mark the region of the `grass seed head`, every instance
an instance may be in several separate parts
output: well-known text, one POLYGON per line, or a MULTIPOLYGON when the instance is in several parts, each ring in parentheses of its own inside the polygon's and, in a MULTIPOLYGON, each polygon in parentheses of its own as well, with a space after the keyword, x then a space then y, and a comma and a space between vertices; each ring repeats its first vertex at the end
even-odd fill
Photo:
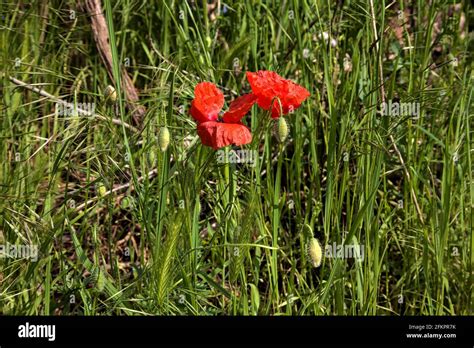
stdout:
POLYGON ((98 291, 101 292, 104 290, 105 286, 105 277, 103 272, 100 268, 98 271, 98 273, 96 285, 98 291))

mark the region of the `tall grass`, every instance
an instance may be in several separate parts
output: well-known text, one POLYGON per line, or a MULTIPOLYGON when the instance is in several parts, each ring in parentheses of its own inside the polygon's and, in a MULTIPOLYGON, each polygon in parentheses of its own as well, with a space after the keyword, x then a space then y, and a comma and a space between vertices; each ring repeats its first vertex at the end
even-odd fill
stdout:
POLYGON ((95 46, 87 16, 71 1, 34 1, 3 4, 0 10, 2 85, 0 131, 0 244, 39 245, 39 260, 0 257, 0 312, 4 314, 116 314, 139 315, 167 314, 292 315, 468 315, 474 307, 473 59, 472 8, 466 1, 455 7, 448 1, 386 3, 355 0, 338 3, 303 0, 279 1, 231 1, 217 9, 199 1, 102 1, 112 49, 114 82, 110 79, 95 46), (201 145, 188 110, 197 82, 213 81, 225 92, 227 108, 233 98, 250 90, 244 72, 263 69, 275 71, 307 88, 312 96, 287 117, 290 134, 282 145, 272 136, 273 122, 268 114, 255 106, 245 121, 252 130, 254 141, 242 149, 256 151, 255 163, 220 163, 216 151, 201 145), (314 268, 306 252, 308 240, 314 236, 325 245, 361 245, 363 259, 324 257, 320 268, 314 268), (124 125, 134 123, 119 82, 123 66, 134 81, 147 112, 137 131, 124 125), (93 116, 57 114, 54 101, 13 83, 11 76, 71 103, 95 103, 93 116), (382 116, 380 111, 383 100, 420 104, 420 115, 382 116), (116 107, 105 104, 101 92, 112 83, 120 96, 116 107), (165 125, 171 131, 171 145, 162 153, 158 143, 159 129, 165 125))

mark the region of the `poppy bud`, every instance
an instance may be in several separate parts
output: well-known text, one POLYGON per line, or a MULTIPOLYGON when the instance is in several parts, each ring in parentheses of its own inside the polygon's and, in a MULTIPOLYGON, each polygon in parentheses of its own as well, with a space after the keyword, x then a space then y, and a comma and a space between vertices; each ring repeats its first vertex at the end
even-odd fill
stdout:
POLYGON ((103 95, 104 93, 104 98, 106 103, 110 105, 113 105, 117 100, 117 93, 114 87, 110 85, 108 85, 105 89, 103 95))
POLYGON ((277 140, 281 143, 283 143, 287 137, 289 132, 287 123, 284 117, 283 116, 279 117, 277 124, 276 122, 275 125, 275 133, 277 140))
POLYGON ((212 39, 208 36, 207 35, 205 39, 206 41, 207 47, 210 48, 212 44, 212 39))
POLYGON ((166 150, 168 147, 170 140, 170 134, 168 128, 165 126, 160 129, 159 136, 159 146, 162 152, 166 151, 166 150))
POLYGON ((123 209, 127 209, 129 206, 130 205, 130 201, 128 197, 126 196, 122 199, 121 204, 121 208, 123 209))
POLYGON ((308 243, 307 248, 308 257, 310 258, 312 265, 316 268, 320 266, 322 258, 322 250, 318 240, 314 238, 313 236, 308 243))
POLYGON ((100 196, 103 197, 106 195, 107 191, 106 187, 102 185, 100 185, 98 191, 100 196))

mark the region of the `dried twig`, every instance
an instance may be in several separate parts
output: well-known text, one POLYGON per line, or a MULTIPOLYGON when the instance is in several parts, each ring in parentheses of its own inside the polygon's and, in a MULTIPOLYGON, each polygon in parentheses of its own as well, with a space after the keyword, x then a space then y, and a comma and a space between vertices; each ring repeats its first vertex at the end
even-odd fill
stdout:
MULTIPOLYGON (((83 9, 89 14, 91 21, 91 27, 96 44, 101 57, 108 72, 110 79, 114 82, 112 56, 109 40, 109 35, 100 0, 84 0, 82 4, 83 9)), ((121 74, 122 87, 124 91, 128 107, 132 112, 135 125, 140 125, 143 118, 147 110, 142 106, 137 104, 139 99, 137 90, 135 88, 132 81, 125 68, 122 67, 121 74)))

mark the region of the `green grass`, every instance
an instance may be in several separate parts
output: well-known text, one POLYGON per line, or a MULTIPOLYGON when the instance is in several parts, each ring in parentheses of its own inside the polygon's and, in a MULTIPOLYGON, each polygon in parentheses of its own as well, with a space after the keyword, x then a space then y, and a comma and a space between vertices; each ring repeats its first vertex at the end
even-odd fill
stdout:
POLYGON ((0 244, 39 245, 39 260, 0 258, 0 313, 17 315, 99 315, 110 314, 137 315, 174 314, 201 315, 473 315, 474 302, 474 115, 473 32, 474 12, 466 0, 450 11, 450 1, 407 2, 387 8, 391 2, 374 1, 374 18, 369 1, 344 1, 343 7, 329 1, 228 1, 226 12, 212 12, 203 2, 107 0, 102 2, 112 48, 113 77, 117 81, 124 66, 140 92, 140 103, 148 111, 140 124, 134 124, 120 87, 111 80, 95 46, 88 18, 72 1, 35 1, 3 4, 0 10, 0 62, 2 70, 0 132, 0 244), (256 163, 218 163, 216 151, 201 144, 188 111, 197 82, 213 81, 225 92, 227 108, 233 97, 250 91, 245 71, 273 70, 307 88, 312 96, 287 118, 290 134, 282 145, 272 135, 273 122, 267 113, 255 106, 245 120, 255 140, 242 148, 257 151, 256 163), (319 268, 313 268, 305 247, 313 235, 324 245, 362 245, 363 260, 324 258, 319 268), (54 102, 10 81, 11 76, 71 103, 96 103, 95 115, 58 116, 54 102), (380 115, 382 100, 420 103, 420 117, 380 115), (120 98, 116 106, 105 105, 101 92, 110 84, 115 84, 120 98), (158 146, 159 130, 166 125, 172 138, 165 153, 158 146), (320 37, 325 31, 336 40, 334 46, 320 37), (113 191, 102 196, 98 192, 101 186, 113 191), (405 19, 397 15, 398 6, 405 9, 405 19))

